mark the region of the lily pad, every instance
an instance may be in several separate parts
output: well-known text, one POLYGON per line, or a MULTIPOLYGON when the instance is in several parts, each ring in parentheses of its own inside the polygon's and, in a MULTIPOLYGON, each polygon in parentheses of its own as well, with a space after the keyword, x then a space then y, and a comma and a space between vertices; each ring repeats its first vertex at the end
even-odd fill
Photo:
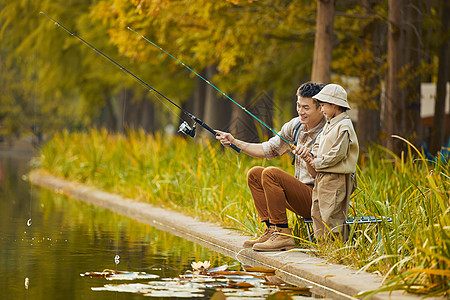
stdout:
POLYGON ((157 275, 152 274, 148 274, 144 272, 131 272, 125 271, 109 270, 105 270, 101 272, 85 272, 84 274, 80 274, 80 276, 84 277, 95 278, 104 278, 108 280, 127 280, 148 279, 155 279, 160 277, 157 275))

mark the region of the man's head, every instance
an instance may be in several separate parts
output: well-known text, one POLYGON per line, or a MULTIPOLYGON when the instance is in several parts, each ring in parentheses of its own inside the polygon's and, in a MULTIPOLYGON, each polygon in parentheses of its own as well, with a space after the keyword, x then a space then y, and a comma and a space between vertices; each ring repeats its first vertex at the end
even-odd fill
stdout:
POLYGON ((308 130, 314 128, 323 118, 323 114, 320 109, 318 101, 312 98, 314 96, 320 92, 324 86, 324 84, 315 83, 311 82, 308 82, 303 84, 298 88, 297 93, 297 111, 300 118, 302 124, 306 126, 308 130))

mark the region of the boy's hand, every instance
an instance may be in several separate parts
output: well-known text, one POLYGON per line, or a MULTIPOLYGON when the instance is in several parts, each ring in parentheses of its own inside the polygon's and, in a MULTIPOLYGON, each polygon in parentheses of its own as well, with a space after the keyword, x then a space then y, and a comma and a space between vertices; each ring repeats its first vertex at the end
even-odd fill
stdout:
POLYGON ((311 166, 314 168, 314 158, 310 151, 310 148, 307 147, 303 145, 298 145, 296 149, 291 152, 295 155, 301 156, 299 157, 301 158, 311 166))
POLYGON ((310 156, 309 156, 305 158, 304 157, 305 162, 313 168, 315 169, 314 158, 312 154, 310 152, 310 156))

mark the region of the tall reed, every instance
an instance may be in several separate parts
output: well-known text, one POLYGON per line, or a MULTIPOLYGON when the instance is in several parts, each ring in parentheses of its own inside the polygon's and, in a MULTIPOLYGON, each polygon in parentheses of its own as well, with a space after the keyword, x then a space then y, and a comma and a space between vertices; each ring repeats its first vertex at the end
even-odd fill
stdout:
MULTIPOLYGON (((97 186, 105 190, 135 199, 182 212, 200 219, 221 224, 251 234, 257 234, 262 228, 253 205, 246 183, 246 173, 254 165, 272 165, 290 171, 290 157, 286 156, 270 161, 252 158, 221 147, 219 143, 199 139, 195 140, 159 134, 149 135, 141 131, 128 131, 125 136, 111 134, 104 130, 91 130, 86 133, 61 132, 42 148, 38 166, 58 176, 97 186)), ((383 289, 391 290, 400 289, 410 292, 437 295, 448 294, 450 283, 450 220, 449 216, 450 192, 450 174, 448 161, 428 162, 417 149, 406 141, 409 145, 409 151, 400 157, 381 147, 373 147, 360 160, 358 174, 358 188, 353 195, 350 211, 350 216, 366 216, 391 217, 393 222, 384 222, 379 225, 352 225, 353 241, 345 244, 338 242, 323 245, 309 244, 303 224, 298 223, 294 214, 289 213, 291 225, 296 228, 300 246, 316 248, 318 254, 330 260, 384 275, 385 283, 382 289, 364 294, 370 295, 383 289)))
MULTIPOLYGON (((245 180, 248 169, 255 164, 267 165, 266 161, 253 159, 242 155, 238 155, 233 151, 224 150, 216 143, 212 143, 207 140, 198 143, 179 137, 146 134, 142 131, 128 131, 125 136, 113 135, 104 130, 90 130, 86 133, 70 133, 65 131, 57 135, 42 148, 39 160, 39 166, 58 176, 97 186, 107 191, 118 193, 131 198, 184 212, 204 220, 217 222, 249 232, 256 233, 260 227, 254 208, 249 202, 251 198, 245 180), (254 216, 251 222, 245 221, 247 228, 238 224, 233 218, 246 214, 254 216)), ((287 163, 280 159, 278 165, 287 163)))

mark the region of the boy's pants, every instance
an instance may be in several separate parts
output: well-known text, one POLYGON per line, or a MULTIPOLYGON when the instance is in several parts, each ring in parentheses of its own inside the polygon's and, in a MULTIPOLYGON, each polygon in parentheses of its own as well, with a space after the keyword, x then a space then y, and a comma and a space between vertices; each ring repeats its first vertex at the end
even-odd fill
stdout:
POLYGON ((273 224, 284 224, 288 223, 286 208, 305 218, 311 218, 312 187, 304 184, 290 174, 276 167, 268 167, 266 168, 257 166, 250 169, 247 175, 247 182, 251 192, 259 217, 261 221, 268 221, 273 224))
POLYGON ((317 238, 326 238, 331 231, 336 237, 342 236, 342 240, 346 242, 348 235, 347 227, 345 224, 348 212, 350 197, 353 190, 353 183, 350 174, 322 173, 317 173, 315 180, 315 186, 312 193, 312 203, 311 216, 313 220, 314 236, 317 238))

